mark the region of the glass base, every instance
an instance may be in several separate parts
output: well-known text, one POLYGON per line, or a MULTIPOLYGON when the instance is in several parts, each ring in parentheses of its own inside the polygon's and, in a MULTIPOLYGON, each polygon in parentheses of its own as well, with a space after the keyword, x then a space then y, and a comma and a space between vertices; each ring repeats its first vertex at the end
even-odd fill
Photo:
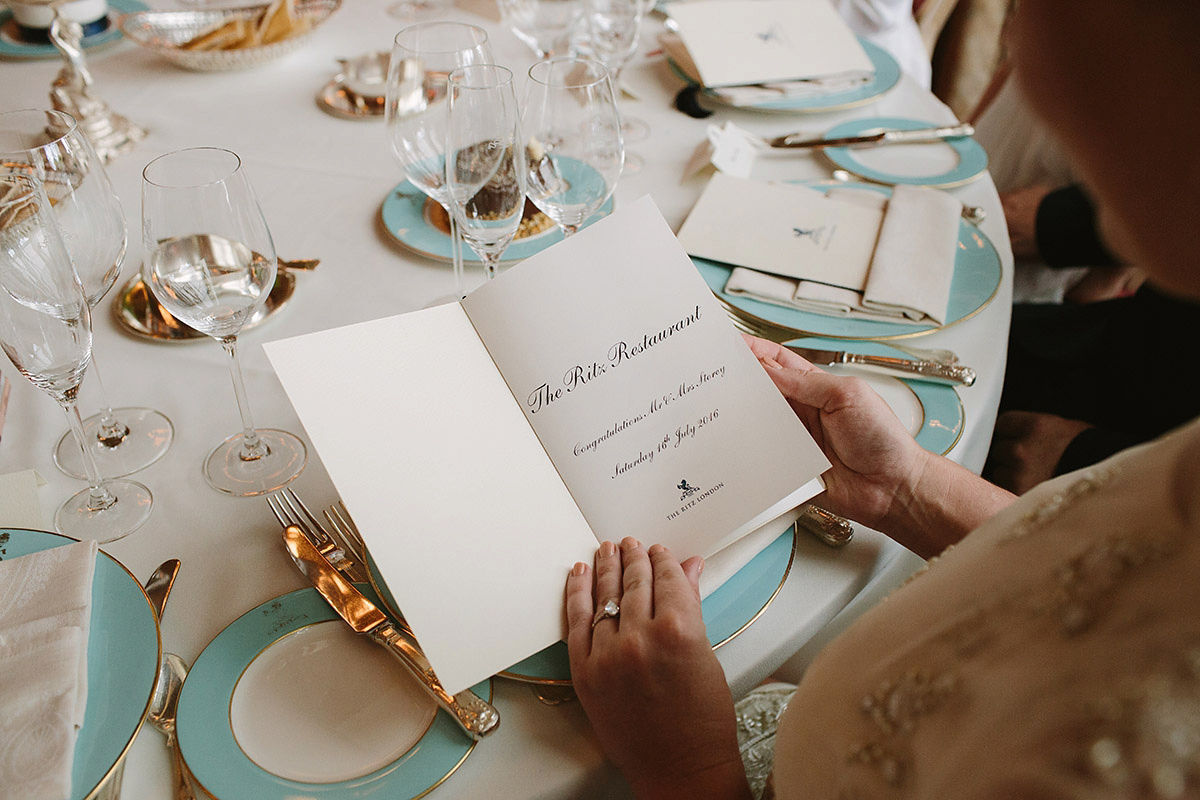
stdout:
POLYGON ((77 539, 106 543, 120 539, 138 529, 149 518, 154 500, 148 488, 139 483, 123 480, 107 480, 102 484, 117 501, 102 510, 92 510, 88 507, 91 500, 91 489, 85 489, 72 496, 55 513, 55 526, 58 532, 77 539))
POLYGON ((621 129, 623 141, 627 143, 642 141, 648 138, 650 133, 650 127, 645 121, 639 118, 622 116, 621 121, 621 129))
POLYGON ((636 153, 626 151, 624 155, 624 161, 622 170, 622 174, 635 174, 641 172, 645 164, 644 159, 636 153))
MULTIPOLYGON (((102 441, 98 436, 100 425, 100 414, 83 419, 84 433, 101 476, 105 478, 123 477, 139 471, 158 461, 170 448, 174 435, 173 423, 164 414, 149 408, 124 407, 113 410, 115 419, 127 427, 129 432, 117 443, 111 446, 102 441)), ((70 477, 86 480, 82 452, 72 433, 69 429, 59 440, 54 450, 53 459, 58 469, 70 477)))
POLYGON ((447 0, 399 0, 387 6, 387 12, 390 17, 401 19, 412 19, 428 17, 435 13, 444 11, 450 7, 451 3, 447 0))
POLYGON ((293 434, 276 429, 257 429, 257 434, 268 450, 268 455, 252 460, 242 460, 241 455, 243 437, 240 433, 228 438, 209 455, 204 466, 205 477, 213 488, 233 496, 246 497, 262 495, 278 490, 294 480, 304 469, 308 453, 303 442, 293 434))

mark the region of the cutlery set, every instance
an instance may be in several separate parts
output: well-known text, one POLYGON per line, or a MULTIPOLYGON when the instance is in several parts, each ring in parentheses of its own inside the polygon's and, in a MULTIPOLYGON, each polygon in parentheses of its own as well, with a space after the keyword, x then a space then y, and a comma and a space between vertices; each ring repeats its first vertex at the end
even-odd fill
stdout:
POLYGON ((762 141, 769 147, 779 149, 817 149, 831 147, 875 146, 888 144, 933 142, 950 138, 970 136, 975 132, 973 126, 969 122, 956 125, 907 130, 889 129, 878 129, 851 136, 831 138, 817 137, 802 133, 790 133, 762 141))

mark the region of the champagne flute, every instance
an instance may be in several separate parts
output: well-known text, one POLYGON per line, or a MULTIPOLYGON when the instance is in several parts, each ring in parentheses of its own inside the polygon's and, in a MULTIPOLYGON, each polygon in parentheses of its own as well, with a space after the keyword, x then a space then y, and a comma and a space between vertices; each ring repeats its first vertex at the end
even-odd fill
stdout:
POLYGON ((92 337, 90 311, 83 289, 74 271, 56 217, 40 181, 27 172, 0 172, 0 344, 16 368, 33 384, 56 400, 63 409, 81 452, 89 487, 67 499, 55 512, 56 530, 74 538, 111 542, 133 532, 146 521, 153 506, 152 495, 144 485, 128 480, 102 481, 75 407, 78 390, 90 359, 92 337))
POLYGON ((608 71, 601 63, 587 59, 565 58, 537 62, 530 69, 522 120, 522 132, 525 137, 529 173, 527 187, 529 197, 539 209, 557 223, 566 238, 573 235, 607 200, 614 190, 623 168, 624 150, 615 98, 608 71))
POLYGON ((451 209, 464 239, 482 260, 487 278, 494 279, 500 257, 515 235, 522 217, 525 199, 526 167, 523 143, 519 128, 519 112, 512 84, 512 72, 504 67, 492 65, 472 65, 456 69, 448 78, 449 94, 446 155, 446 179, 451 209))
POLYGON ((497 0, 502 20, 518 39, 530 47, 540 60, 569 55, 572 39, 584 11, 583 0, 497 0))
POLYGON ((290 432, 255 428, 251 417, 236 347, 238 332, 265 301, 276 280, 277 262, 273 241, 240 157, 228 150, 202 147, 176 151, 156 158, 143 169, 142 194, 146 281, 157 300, 177 319, 220 342, 227 353, 243 431, 226 439, 207 457, 203 472, 212 487, 235 496, 259 496, 283 487, 300 474, 308 458, 304 443, 290 432))
POLYGON ((445 184, 445 159, 447 104, 447 77, 453 70, 465 65, 491 63, 492 59, 486 32, 477 26, 457 22, 437 21, 407 27, 395 35, 388 72, 385 108, 385 123, 390 146, 410 182, 446 210, 450 223, 455 287, 453 296, 435 300, 433 304, 461 300, 465 295, 463 276, 462 243, 445 184))
MULTIPOLYGON (((636 51, 639 43, 641 26, 647 7, 644 0, 587 0, 587 9, 585 14, 587 41, 592 56, 608 68, 614 91, 619 99, 621 95, 621 74, 636 51)), ((624 143, 646 139, 650 128, 643 120, 622 114, 621 127, 624 143)), ((624 171, 633 172, 640 170, 644 163, 640 157, 626 150, 624 171)))
MULTIPOLYGON (((126 224, 124 213, 98 156, 73 117, 61 111, 32 109, 0 113, 0 159, 10 168, 28 169, 43 183, 90 307, 94 309, 117 281, 126 246, 126 224)), ((103 476, 118 477, 136 472, 159 460, 170 447, 175 432, 171 421, 159 411, 142 407, 111 408, 94 356, 89 369, 100 398, 100 412, 82 420, 86 440, 103 476)), ((82 455, 73 432, 69 429, 58 441, 54 450, 54 463, 69 477, 86 478, 82 455)))

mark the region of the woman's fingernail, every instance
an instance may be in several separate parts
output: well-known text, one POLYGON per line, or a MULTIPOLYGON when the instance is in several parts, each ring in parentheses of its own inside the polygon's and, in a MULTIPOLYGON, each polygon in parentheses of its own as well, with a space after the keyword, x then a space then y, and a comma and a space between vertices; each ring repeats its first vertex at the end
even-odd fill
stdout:
POLYGON ((783 366, 773 359, 767 356, 763 356, 760 360, 766 366, 778 370, 782 370, 783 366))
POLYGON ((621 543, 621 548, 627 551, 636 549, 640 547, 640 543, 635 537, 625 537, 621 543))
POLYGON ((610 541, 604 541, 600 547, 600 555, 603 557, 610 557, 615 555, 617 551, 616 545, 610 541))
POLYGON ((572 568, 570 574, 575 577, 581 577, 586 574, 588 568, 586 564, 582 562, 577 562, 572 568))

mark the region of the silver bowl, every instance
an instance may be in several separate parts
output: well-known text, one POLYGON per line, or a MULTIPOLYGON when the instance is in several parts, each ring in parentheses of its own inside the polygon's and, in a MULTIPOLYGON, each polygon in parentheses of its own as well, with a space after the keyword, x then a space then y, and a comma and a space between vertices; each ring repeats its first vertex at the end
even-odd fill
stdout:
POLYGON ((185 68, 203 71, 231 70, 257 66, 295 51, 308 41, 316 30, 340 5, 340 0, 296 0, 295 11, 297 16, 308 19, 308 28, 302 32, 271 44, 226 50, 185 50, 180 46, 201 34, 235 18, 255 18, 266 9, 268 5, 189 11, 147 11, 128 14, 120 19, 120 28, 126 36, 140 45, 185 68))

